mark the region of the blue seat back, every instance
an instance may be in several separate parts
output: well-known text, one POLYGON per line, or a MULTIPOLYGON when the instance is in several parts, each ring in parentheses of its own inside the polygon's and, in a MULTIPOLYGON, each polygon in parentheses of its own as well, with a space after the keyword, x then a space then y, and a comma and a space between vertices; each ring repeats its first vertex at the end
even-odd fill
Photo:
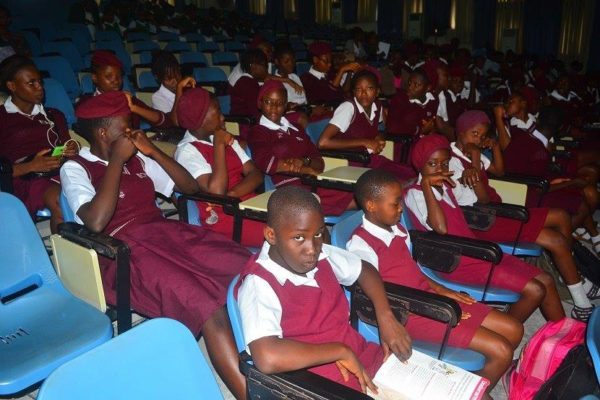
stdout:
POLYGON ((36 57, 43 53, 41 42, 37 35, 31 31, 25 30, 20 32, 18 33, 23 36, 28 46, 31 51, 32 56, 36 57))
POLYGON ((357 227, 361 225, 364 212, 362 211, 352 213, 348 218, 343 219, 332 227, 331 236, 331 243, 332 245, 342 249, 346 249, 346 243, 350 240, 352 233, 357 227))
POLYGON ((96 42, 105 41, 121 41, 122 39, 121 37, 116 31, 112 30, 96 30, 95 34, 95 38, 96 42))
POLYGON ((200 52, 185 52, 180 55, 180 62, 181 64, 188 63, 197 63, 202 64, 206 66, 208 65, 208 62, 204 54, 200 52))
POLYGON ((230 284, 228 288, 227 295, 227 309, 237 349, 239 353, 245 350, 245 342, 242 325, 241 317, 237 300, 234 294, 234 290, 240 277, 236 275, 230 284))
POLYGON ((296 73, 299 77, 310 69, 311 64, 307 62, 297 62, 296 65, 296 73))
POLYGON ((51 78, 55 79, 62 84, 72 102, 78 97, 81 93, 78 81, 72 68, 68 61, 63 56, 43 56, 41 57, 34 57, 33 60, 39 70, 47 71, 51 78))
POLYGON ((313 143, 317 144, 322 133, 325 128, 329 122, 331 118, 327 118, 318 121, 312 122, 307 125, 306 132, 311 139, 313 143))
POLYGON ((187 52, 192 51, 190 44, 186 42, 176 41, 172 41, 168 43, 167 43, 164 49, 164 50, 172 52, 187 52))
POLYGON ((218 99, 221 111, 224 115, 228 115, 230 113, 231 109, 231 99, 230 95, 225 95, 223 96, 218 96, 217 99, 218 99))
POLYGON ((600 308, 596 307, 593 312, 588 322, 586 336, 586 342, 589 352, 591 356, 597 378, 600 382, 600 308))
POLYGON ((223 70, 217 67, 206 67, 204 68, 194 68, 193 74, 194 78, 197 82, 227 82, 227 77, 223 70))
POLYGON ((55 41, 51 42, 44 43, 44 52, 48 53, 52 53, 54 52, 58 53, 66 59, 70 64, 74 72, 78 72, 85 68, 84 64, 83 59, 76 46, 72 42, 68 41, 55 41))
POLYGON ((92 400, 125 398, 134 400, 139 399, 195 398, 218 399, 223 398, 216 380, 193 335, 184 325, 172 319, 158 318, 143 323, 108 342, 66 363, 54 371, 43 384, 37 397, 38 400, 68 400, 83 399, 92 400))
POLYGON ((205 37, 201 34, 197 32, 190 32, 192 33, 187 33, 185 36, 187 42, 194 43, 202 43, 206 42, 206 41, 205 37))
POLYGON ((198 42, 197 44, 198 50, 202 51, 203 52, 209 52, 220 51, 220 48, 216 42, 211 42, 207 41, 205 42, 198 42))
POLYGON ((234 64, 238 62, 238 57, 236 53, 229 51, 224 51, 222 52, 218 51, 214 53, 212 57, 212 61, 213 65, 226 64, 234 64))
POLYGON ((160 41, 175 41, 179 40, 179 37, 177 33, 166 31, 161 31, 156 34, 156 39, 160 41))
POLYGON ((69 205, 66 197, 62 189, 59 198, 59 205, 65 222, 76 222, 75 219, 75 215, 73 211, 69 205))
POLYGON ((155 76, 153 75, 151 71, 142 71, 139 76, 138 81, 138 86, 141 90, 149 88, 158 88, 160 85, 156 80, 155 76))
POLYGON ((150 41, 151 39, 150 34, 146 32, 143 32, 139 31, 137 32, 128 32, 127 35, 127 39, 129 42, 140 41, 150 41))
POLYGON ((134 53, 138 53, 144 51, 151 51, 159 49, 159 45, 155 42, 151 40, 147 39, 149 40, 143 40, 134 42, 133 45, 133 51, 134 53))
POLYGON ((79 53, 82 57, 86 54, 90 52, 92 39, 91 36, 90 31, 86 25, 82 24, 70 24, 70 37, 73 42, 79 53))
POLYGON ((232 41, 226 41, 224 44, 224 49, 225 51, 238 52, 246 50, 246 45, 236 40, 232 41))
POLYGON ((45 78, 44 81, 45 99, 44 106, 55 108, 61 111, 64 115, 69 127, 76 121, 73 104, 72 103, 62 84, 54 79, 50 78, 45 78))
POLYGON ((90 73, 88 73, 80 75, 80 86, 82 94, 90 94, 94 93, 95 89, 90 73))

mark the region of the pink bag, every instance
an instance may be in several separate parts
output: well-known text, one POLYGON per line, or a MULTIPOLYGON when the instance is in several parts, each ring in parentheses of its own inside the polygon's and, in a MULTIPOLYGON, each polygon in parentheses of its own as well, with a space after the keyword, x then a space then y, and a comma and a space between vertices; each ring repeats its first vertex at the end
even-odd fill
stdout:
POLYGON ((538 330, 523 349, 516 368, 511 372, 510 381, 509 400, 532 400, 543 383, 554 374, 569 351, 574 347, 584 342, 586 327, 585 323, 568 318, 564 318, 560 321, 548 322, 538 330))

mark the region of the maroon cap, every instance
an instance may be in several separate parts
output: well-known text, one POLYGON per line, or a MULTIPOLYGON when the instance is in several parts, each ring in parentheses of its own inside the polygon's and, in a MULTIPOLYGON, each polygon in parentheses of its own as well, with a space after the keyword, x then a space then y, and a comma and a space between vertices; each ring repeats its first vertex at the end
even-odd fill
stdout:
POLYGON ((121 61, 112 53, 106 50, 95 50, 92 56, 91 64, 97 66, 110 66, 117 67, 123 70, 123 65, 121 61))
POLYGON ((282 82, 275 80, 267 80, 260 88, 258 95, 257 102, 257 106, 259 109, 263 98, 270 93, 274 91, 281 90, 287 93, 285 88, 282 82))
POLYGON ((485 112, 477 110, 470 110, 465 112, 459 116, 456 122, 456 132, 459 133, 467 132, 470 129, 479 124, 489 124, 491 123, 489 118, 485 112))
POLYGON ((185 129, 192 131, 198 129, 202 124, 210 106, 210 95, 208 91, 199 87, 185 90, 180 99, 177 108, 177 117, 179 125, 185 129))
POLYGON ((450 147, 448 140, 444 136, 437 134, 430 134, 423 137, 416 142, 412 150, 411 157, 411 161, 416 170, 421 170, 434 152, 441 149, 449 149, 450 147))
POLYGON ((124 93, 120 91, 111 91, 87 98, 78 103, 75 110, 75 114, 77 118, 86 119, 107 118, 130 114, 131 113, 127 99, 124 93))
POLYGON ((317 57, 319 57, 325 54, 328 54, 332 52, 331 46, 327 43, 322 41, 315 41, 309 45, 308 50, 311 55, 317 57))

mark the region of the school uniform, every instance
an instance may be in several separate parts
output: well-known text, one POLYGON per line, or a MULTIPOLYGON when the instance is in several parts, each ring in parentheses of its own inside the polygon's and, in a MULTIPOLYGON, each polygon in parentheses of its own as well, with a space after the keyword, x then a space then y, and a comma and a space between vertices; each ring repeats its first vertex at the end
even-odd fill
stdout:
MULTIPOLYGON (((372 223, 363 216, 362 225, 356 229, 346 247, 350 251, 371 264, 378 269, 383 281, 406 286, 431 293, 435 293, 412 257, 409 250, 411 246, 410 237, 402 226, 398 224, 391 227, 391 232, 372 223)), ((471 305, 460 303, 461 311, 470 313, 471 317, 465 320, 451 330, 448 340, 448 344, 456 347, 467 348, 476 332, 491 309, 482 303, 475 303, 471 305)), ((411 338, 436 343, 442 343, 446 329, 446 324, 416 315, 411 313, 405 326, 411 338)))
POLYGON ((576 93, 572 91, 568 93, 566 97, 560 94, 557 90, 553 90, 548 97, 552 105, 559 107, 563 111, 564 115, 565 124, 570 125, 577 123, 577 119, 583 117, 583 107, 581 99, 576 93))
MULTIPOLYGON (((275 123, 264 116, 259 119, 259 124, 252 127, 248 136, 248 144, 251 150, 253 159, 259 169, 265 174, 271 176, 276 187, 292 184, 302 186, 299 178, 276 173, 277 165, 280 159, 309 157, 313 159, 321 158, 319 151, 302 128, 291 124, 285 117, 281 118, 280 124, 275 123)), ((346 210, 353 199, 353 193, 344 191, 321 188, 317 188, 316 193, 320 199, 322 208, 325 215, 340 215, 346 210)))
POLYGON ((454 127, 459 116, 464 113, 467 109, 467 100, 461 97, 460 93, 456 94, 449 89, 444 91, 446 102, 446 107, 448 119, 447 121, 449 125, 454 127))
MULTIPOLYGON (((46 149, 50 149, 63 144, 70 139, 66 121, 64 116, 59 110, 51 108, 45 108, 40 104, 36 104, 30 114, 23 113, 12 101, 10 96, 0 108, 0 157, 6 158, 11 164, 21 162, 26 158, 46 149)), ((61 184, 57 176, 26 179, 22 177, 12 177, 14 195, 23 201, 29 213, 33 215, 38 210, 44 208, 43 194, 54 184, 61 184)))
MULTIPOLYGON (((350 347, 372 378, 383 362, 383 352, 380 346, 368 342, 349 325, 349 305, 340 284, 347 286, 355 283, 361 272, 361 260, 356 256, 346 251, 324 244, 315 268, 303 276, 295 274, 276 263, 269 256, 270 246, 266 241, 260 253, 252 257, 242 270, 236 291, 247 349, 250 343, 264 337, 275 337, 313 344, 340 342, 350 347)), ((351 374, 349 381, 345 382, 334 363, 309 368, 309 371, 360 391, 359 381, 351 374)), ((294 357, 290 353, 281 357, 294 357)))
POLYGON ((173 108, 175 102, 176 94, 171 91, 161 84, 159 88, 152 96, 152 106, 153 108, 166 114, 171 112, 173 108))
MULTIPOLYGON (((299 105, 307 104, 306 92, 298 93, 295 90, 292 86, 285 82, 282 82, 285 88, 287 93, 287 99, 289 103, 293 103, 299 105)), ((302 82, 299 76, 294 73, 291 73, 286 77, 301 86, 303 86, 302 82)), ((276 76, 282 76, 278 73, 276 73, 276 76)))
MULTIPOLYGON (((375 101, 371 107, 369 116, 364 109, 354 97, 351 101, 347 101, 343 103, 335 110, 334 114, 329 123, 338 127, 340 132, 336 136, 340 139, 373 139, 379 135, 378 125, 383 121, 383 107, 379 101, 375 101)), ((367 167, 372 168, 381 168, 393 174, 402 181, 407 180, 416 176, 413 169, 408 166, 394 162, 379 154, 371 154, 371 159, 367 167)), ((363 166, 362 163, 350 162, 350 165, 363 166)))
POLYGON ((260 89, 260 85, 259 81, 252 77, 250 74, 244 73, 237 81, 235 85, 229 88, 229 93, 231 97, 231 114, 236 115, 241 115, 256 118, 260 117, 260 112, 257 107, 257 103, 258 93, 260 89))
MULTIPOLYGON (((494 267, 490 285, 520 293, 527 283, 542 272, 538 269, 513 256, 504 254, 501 262, 494 267)), ((477 237, 468 226, 463 213, 450 189, 445 184, 441 193, 434 189, 433 192, 444 213, 449 234, 473 239, 477 237)), ((452 273, 441 273, 449 280, 462 283, 471 284, 485 285, 491 267, 488 262, 463 256, 460 260, 459 265, 452 273)), ((421 175, 419 180, 405 191, 404 200, 410 218, 416 228, 423 231, 432 229, 427 222, 428 211, 421 185, 421 175)))
POLYGON ((303 73, 300 78, 305 91, 306 97, 309 104, 320 104, 336 102, 342 102, 344 99, 344 95, 341 88, 333 86, 325 73, 318 71, 311 67, 307 72, 303 73))
MULTIPOLYGON (((119 188, 119 196, 114 214, 103 232, 125 242, 130 249, 131 287, 130 291, 132 307, 141 314, 151 317, 163 316, 177 319, 186 325, 195 336, 199 334, 203 324, 214 312, 225 304, 228 284, 241 269, 249 256, 249 252, 243 247, 219 234, 204 228, 164 218, 155 203, 155 191, 168 197, 172 192, 174 183, 156 161, 137 153, 124 165, 119 188)), ((69 205, 75 214, 76 222, 83 223, 77 214, 80 207, 93 199, 106 171, 108 163, 92 154, 88 148, 83 148, 75 159, 66 162, 61 169, 63 189, 69 205)), ((115 284, 116 265, 113 260, 101 259, 104 290, 108 304, 116 304, 115 284)))
MULTIPOLYGON (((562 176, 573 177, 569 172, 573 173, 572 169, 564 174, 558 174, 550 171, 550 165, 552 161, 552 155, 548 148, 548 140, 535 129, 535 125, 530 123, 518 124, 515 120, 514 124, 505 122, 505 126, 509 127, 511 140, 503 152, 506 173, 520 174, 534 176, 551 180, 562 176)), ((541 193, 537 190, 528 190, 526 204, 529 208, 538 206, 564 209, 571 214, 577 213, 583 200, 580 188, 568 187, 563 189, 545 193, 540 201, 541 193)))
MULTIPOLYGON (((211 174, 214 163, 214 149, 211 136, 210 141, 200 140, 193 136, 190 132, 186 131, 185 135, 178 145, 174 157, 196 180, 201 175, 211 174)), ((225 148, 226 165, 228 177, 227 191, 229 191, 243 180, 243 167, 246 162, 252 162, 248 156, 235 139, 233 144, 225 148)), ((228 238, 232 236, 234 221, 233 216, 225 213, 222 206, 216 205, 210 206, 218 218, 216 223, 210 224, 206 221, 211 221, 211 212, 206 210, 210 204, 206 202, 196 202, 199 210, 201 224, 210 230, 221 233, 228 238)), ((243 219, 241 244, 245 246, 258 247, 262 244, 265 223, 249 219, 243 219)), ((253 193, 241 197, 241 201, 253 197, 253 193)))
MULTIPOLYGON (((548 208, 528 208, 529 218, 525 223, 512 219, 497 216, 494 224, 487 231, 473 230, 473 233, 479 238, 485 240, 501 242, 514 241, 519 234, 519 241, 534 243, 537 239, 544 226, 549 210, 548 208)), ((450 163, 449 169, 455 173, 451 178, 455 181, 456 185, 452 190, 457 202, 461 206, 471 206, 479 200, 474 190, 460 183, 459 180, 462 176, 465 169, 472 168, 472 161, 456 146, 456 142, 451 143, 452 156, 450 163)), ((489 184, 489 179, 487 174, 487 170, 492 162, 483 154, 481 154, 480 181, 478 183, 484 186, 489 198, 490 202, 502 203, 502 199, 494 189, 489 184)))

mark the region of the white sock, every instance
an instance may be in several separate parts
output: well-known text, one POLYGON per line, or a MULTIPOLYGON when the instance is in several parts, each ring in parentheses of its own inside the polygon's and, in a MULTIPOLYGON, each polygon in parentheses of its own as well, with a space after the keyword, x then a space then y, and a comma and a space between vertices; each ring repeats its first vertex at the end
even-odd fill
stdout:
POLYGON ((593 236, 592 235, 591 240, 593 244, 599 243, 600 241, 600 234, 599 234, 595 236, 593 236))
POLYGON ((573 299, 575 305, 582 308, 587 308, 592 307, 592 305, 587 297, 586 293, 581 282, 571 285, 567 286, 570 293, 573 299))
POLYGON ((590 235, 586 230, 585 228, 578 228, 574 231, 574 235, 579 237, 584 240, 590 240, 590 235))
POLYGON ((593 286, 594 285, 590 280, 583 278, 582 283, 583 288, 585 293, 588 293, 593 286))

